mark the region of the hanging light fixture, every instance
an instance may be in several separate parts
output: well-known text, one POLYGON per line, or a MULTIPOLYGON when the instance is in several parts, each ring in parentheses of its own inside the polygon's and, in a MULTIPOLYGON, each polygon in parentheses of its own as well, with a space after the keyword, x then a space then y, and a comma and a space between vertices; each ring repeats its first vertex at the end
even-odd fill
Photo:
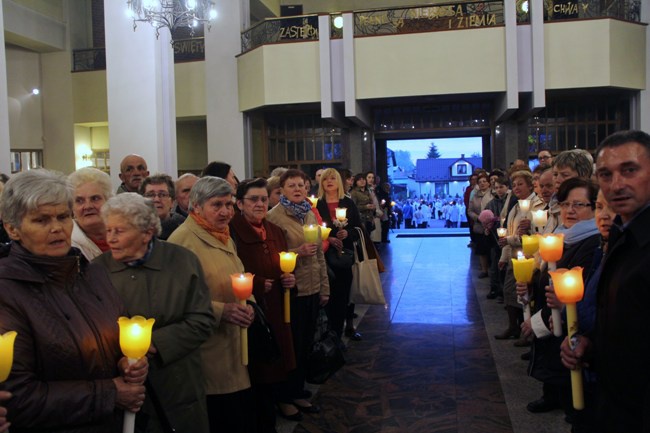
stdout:
POLYGON ((127 0, 127 14, 133 21, 134 32, 137 27, 137 22, 147 22, 155 29, 157 39, 161 28, 167 27, 171 33, 174 29, 181 28, 187 28, 193 37, 195 28, 200 24, 209 23, 218 16, 213 1, 209 0, 127 0))

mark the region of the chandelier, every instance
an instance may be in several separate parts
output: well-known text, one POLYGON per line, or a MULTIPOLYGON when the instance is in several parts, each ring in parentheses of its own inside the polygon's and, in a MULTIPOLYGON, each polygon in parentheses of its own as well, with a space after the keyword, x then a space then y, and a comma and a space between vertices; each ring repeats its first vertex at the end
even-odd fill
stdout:
POLYGON ((187 28, 191 36, 194 36, 194 30, 199 24, 210 23, 211 20, 216 18, 217 14, 213 1, 209 0, 127 0, 127 13, 133 20, 133 27, 135 32, 138 22, 148 22, 155 30, 157 39, 159 36, 161 28, 166 27, 169 29, 170 33, 177 28, 187 28))

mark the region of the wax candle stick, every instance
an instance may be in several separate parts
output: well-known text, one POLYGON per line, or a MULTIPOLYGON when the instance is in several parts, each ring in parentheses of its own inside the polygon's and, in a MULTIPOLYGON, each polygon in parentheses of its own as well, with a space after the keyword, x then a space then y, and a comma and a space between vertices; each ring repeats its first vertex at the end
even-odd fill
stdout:
MULTIPOLYGON (((282 271, 286 274, 288 274, 294 271, 296 264, 296 260, 297 254, 293 252, 280 252, 280 266, 282 271)), ((290 289, 284 287, 283 297, 284 323, 290 323, 290 289)))
MULTIPOLYGON (((231 281, 234 295, 239 301, 240 305, 246 305, 246 300, 252 295, 253 279, 254 275, 250 273, 243 273, 239 274, 231 274, 231 281)), ((248 336, 246 327, 240 327, 241 353, 242 365, 248 365, 248 336)))
MULTIPOLYGON (((128 359, 128 364, 133 365, 139 359, 146 355, 151 345, 151 340, 152 328, 155 321, 153 318, 147 319, 142 316, 137 315, 131 318, 123 317, 118 318, 119 332, 119 341, 122 352, 128 359)), ((135 428, 135 413, 125 410, 123 422, 123 433, 133 433, 135 428)))
MULTIPOLYGON (((582 299, 584 294, 584 284, 582 276, 583 267, 575 267, 570 270, 564 269, 549 272, 554 283, 555 291, 558 300, 566 305, 568 336, 572 349, 574 349, 574 336, 578 329, 578 324, 576 303, 582 299)), ((572 395, 573 405, 576 410, 580 410, 584 409, 584 397, 581 368, 578 365, 571 373, 572 395)))

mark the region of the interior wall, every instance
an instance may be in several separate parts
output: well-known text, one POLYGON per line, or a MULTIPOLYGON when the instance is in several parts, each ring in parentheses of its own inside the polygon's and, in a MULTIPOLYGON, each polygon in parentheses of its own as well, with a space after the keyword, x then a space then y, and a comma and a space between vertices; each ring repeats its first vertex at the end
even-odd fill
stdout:
POLYGON ((39 54, 16 47, 6 46, 7 68, 7 82, 11 149, 43 149, 42 109, 40 95, 32 95, 32 89, 41 87, 39 54))
MULTIPOLYGON (((200 171, 206 166, 208 161, 207 144, 207 127, 205 118, 198 120, 183 120, 177 121, 176 129, 177 133, 177 146, 178 168, 179 174, 190 171, 195 172, 200 171)), ((177 173, 169 173, 172 177, 176 177, 177 173)))

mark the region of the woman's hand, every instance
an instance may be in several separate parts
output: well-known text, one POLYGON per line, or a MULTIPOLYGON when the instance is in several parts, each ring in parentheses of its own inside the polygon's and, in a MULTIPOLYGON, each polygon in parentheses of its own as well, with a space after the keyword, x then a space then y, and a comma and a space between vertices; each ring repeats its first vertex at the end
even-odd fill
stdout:
POLYGON ((331 238, 333 237, 328 238, 328 242, 329 242, 331 246, 335 247, 340 252, 343 246, 342 241, 338 238, 338 234, 336 238, 331 238))
POLYGON ((505 237, 500 237, 498 240, 498 244, 501 249, 507 245, 507 238, 505 237))
POLYGON ((265 279, 264 284, 264 292, 267 293, 272 289, 273 284, 274 280, 270 279, 265 279))
POLYGON ((523 283, 517 282, 516 285, 516 290, 517 296, 522 297, 526 296, 529 293, 528 289, 528 285, 527 283, 523 283))
POLYGON ((283 273, 281 277, 281 283, 283 288, 288 289, 295 287, 296 283, 295 275, 292 273, 283 273))
POLYGON ((317 244, 315 243, 305 243, 298 247, 296 251, 299 256, 312 256, 316 254, 317 250, 317 244))
POLYGON ((122 377, 113 378, 113 381, 116 387, 116 399, 115 403, 116 407, 133 412, 138 412, 141 408, 145 399, 145 386, 141 384, 134 384, 126 383, 122 377))
POLYGON ((525 218, 520 220, 518 227, 517 234, 520 236, 529 234, 529 233, 531 226, 531 221, 525 218))
POLYGON ((337 231, 336 238, 340 240, 343 240, 347 238, 348 236, 348 231, 344 229, 341 229, 337 231))
MULTIPOLYGON (((0 405, 0 433, 8 432, 9 426, 10 428, 11 423, 7 422, 7 409, 3 406, 0 405)), ((12 396, 11 392, 5 391, 0 391, 0 401, 4 401, 9 400, 12 396)))
POLYGON ((545 288, 546 294, 546 298, 547 306, 550 308, 560 309, 564 306, 563 305, 558 299, 552 287, 550 286, 546 286, 545 288))
POLYGON ((127 357, 122 357, 118 362, 118 368, 125 383, 139 385, 144 383, 148 373, 148 358, 145 356, 139 359, 133 364, 129 365, 127 357))
POLYGON ((244 305, 237 303, 226 303, 223 310, 222 319, 228 323, 238 326, 248 328, 252 323, 254 319, 254 309, 249 305, 244 305))
POLYGON ((329 301, 329 295, 322 295, 321 293, 320 298, 320 306, 326 306, 329 301))
POLYGON ((524 338, 528 339, 528 338, 533 336, 533 332, 531 323, 531 319, 530 318, 526 320, 521 324, 521 334, 524 338))

